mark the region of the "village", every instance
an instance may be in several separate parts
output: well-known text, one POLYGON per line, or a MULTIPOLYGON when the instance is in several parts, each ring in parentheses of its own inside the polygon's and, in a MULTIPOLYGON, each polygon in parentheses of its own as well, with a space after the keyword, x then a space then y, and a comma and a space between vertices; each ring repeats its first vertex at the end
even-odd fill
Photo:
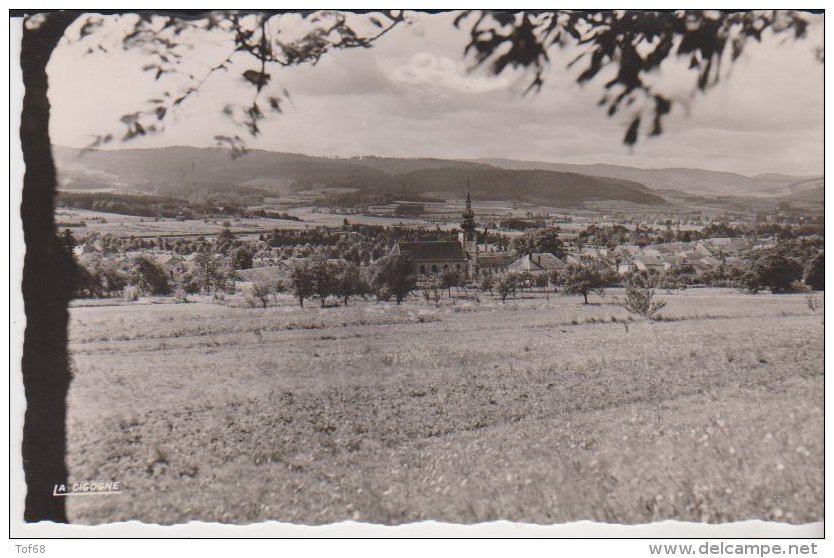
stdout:
POLYGON ((472 287, 492 293, 503 277, 502 300, 517 293, 518 287, 563 289, 571 272, 584 271, 586 290, 621 286, 636 274, 653 276, 653 285, 676 289, 697 286, 737 287, 753 292, 773 286, 754 272, 754 264, 766 255, 785 251, 799 262, 774 292, 807 277, 813 259, 822 252, 822 237, 808 233, 814 229, 776 225, 776 234, 749 234, 751 229, 722 223, 697 230, 672 231, 670 222, 656 230, 650 224, 631 226, 592 222, 585 228, 566 233, 559 225, 531 226, 522 231, 501 231, 494 222, 479 224, 472 206, 469 192, 458 223, 448 227, 370 226, 350 223, 345 216, 342 226, 276 230, 268 234, 236 236, 225 221, 223 230, 213 238, 208 235, 186 238, 117 239, 95 235, 76 239, 71 232, 63 233, 79 265, 78 297, 115 297, 135 301, 141 296, 171 296, 184 301, 189 294, 209 294, 220 297, 238 292, 246 296, 254 290, 263 294, 249 299, 253 306, 265 306, 265 295, 286 292, 297 295, 301 305, 307 296, 317 296, 323 305, 328 295, 335 295, 347 302, 353 296, 388 298, 394 293, 375 278, 384 262, 407 258, 406 273, 410 278, 398 300, 422 288, 472 287), (327 285, 316 287, 323 280, 308 275, 313 261, 323 262, 327 285), (712 231, 735 234, 731 236, 709 236, 712 231))

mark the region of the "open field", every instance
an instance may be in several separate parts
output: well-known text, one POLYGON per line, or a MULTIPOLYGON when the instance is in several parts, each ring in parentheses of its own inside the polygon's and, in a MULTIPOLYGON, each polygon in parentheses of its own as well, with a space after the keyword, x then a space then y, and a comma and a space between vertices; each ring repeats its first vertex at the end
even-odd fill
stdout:
POLYGON ((301 221, 282 219, 258 218, 195 220, 178 221, 172 218, 161 218, 143 217, 77 209, 60 209, 55 212, 59 230, 68 223, 75 224, 84 221, 86 225, 75 233, 84 236, 91 233, 108 234, 118 237, 142 237, 146 238, 186 236, 217 235, 224 229, 224 220, 230 223, 230 230, 239 235, 256 235, 262 233, 268 233, 275 229, 293 229, 314 228, 319 226, 342 227, 344 217, 352 223, 386 226, 402 224, 411 225, 427 225, 423 221, 405 218, 377 217, 355 214, 348 215, 312 212, 311 208, 294 208, 286 211, 291 215, 299 217, 301 221))
POLYGON ((462 301, 437 307, 415 300, 402 305, 362 302, 346 307, 300 309, 288 298, 265 310, 206 303, 75 307, 71 311, 71 350, 75 375, 69 398, 69 465, 71 480, 118 480, 124 487, 122 495, 67 499, 71 522, 92 524, 133 519, 164 524, 193 520, 247 523, 270 519, 320 525, 348 519, 389 525, 429 519, 465 524, 500 519, 547 524, 586 519, 614 523, 642 523, 667 519, 702 522, 760 519, 800 524, 823 520, 823 311, 810 311, 801 295, 746 295, 719 289, 691 289, 678 294, 663 294, 666 321, 623 323, 628 314, 612 302, 617 290, 585 307, 579 297, 554 296, 501 303, 462 301))

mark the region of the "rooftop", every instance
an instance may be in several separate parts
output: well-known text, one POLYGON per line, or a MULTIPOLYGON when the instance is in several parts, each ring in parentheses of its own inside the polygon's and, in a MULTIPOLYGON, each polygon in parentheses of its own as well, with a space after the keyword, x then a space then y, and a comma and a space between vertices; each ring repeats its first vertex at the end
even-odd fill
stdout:
POLYGON ((424 241, 420 242, 399 242, 391 253, 407 253, 413 261, 466 261, 466 256, 460 243, 456 241, 424 241))

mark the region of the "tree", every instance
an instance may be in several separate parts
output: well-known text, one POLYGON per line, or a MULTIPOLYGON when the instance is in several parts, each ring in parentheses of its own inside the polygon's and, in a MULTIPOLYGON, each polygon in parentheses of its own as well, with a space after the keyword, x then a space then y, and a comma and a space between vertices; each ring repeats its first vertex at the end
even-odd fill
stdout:
POLYGON ((129 282, 137 287, 142 292, 153 295, 169 295, 172 291, 169 276, 165 269, 149 259, 143 256, 138 256, 132 260, 129 282))
POLYGON ((553 270, 548 273, 548 280, 551 285, 555 288, 560 284, 562 279, 559 270, 553 270))
POLYGON ((584 299, 584 303, 588 305, 588 294, 593 292, 603 296, 605 283, 603 278, 600 273, 591 266, 586 264, 570 264, 567 267, 564 277, 564 292, 567 294, 575 294, 582 295, 584 299))
POLYGON ((502 302, 504 302, 509 294, 515 294, 517 286, 518 280, 517 274, 510 272, 508 272, 499 277, 495 285, 496 290, 501 298, 502 302))
POLYGON ((124 288, 127 284, 128 279, 121 271, 109 266, 104 266, 100 268, 99 273, 104 290, 109 297, 115 294, 121 293, 124 288))
POLYGON ((758 259, 753 267, 753 272, 757 275, 759 284, 763 286, 769 287, 772 293, 781 293, 789 290, 792 282, 801 280, 803 273, 803 267, 795 260, 778 253, 770 253, 758 259))
POLYGON ((654 301, 654 290, 655 282, 652 277, 640 274, 632 274, 626 282, 626 297, 621 305, 629 312, 648 319, 652 320, 656 318, 659 311, 666 306, 666 301, 654 301))
POLYGON ((808 285, 814 290, 820 291, 824 291, 824 254, 820 252, 810 263, 806 274, 805 283, 808 285))
POLYGON ((100 296, 101 292, 101 278, 98 272, 89 270, 88 268, 82 265, 76 265, 75 270, 75 286, 74 297, 86 297, 90 298, 100 296))
POLYGON ((264 309, 266 309, 270 299, 277 291, 281 290, 276 283, 267 281, 255 281, 252 286, 248 294, 251 298, 252 303, 260 303, 264 309))
POLYGON ((290 278, 289 287, 298 299, 301 307, 303 307, 305 298, 308 298, 315 293, 315 285, 310 263, 307 260, 294 265, 290 273, 290 278))
POLYGON ((557 227, 545 227, 530 230, 515 238, 510 243, 510 248, 515 250, 521 255, 526 255, 536 253, 550 253, 561 259, 565 257, 566 253, 563 243, 559 236, 560 229, 557 227))
POLYGON ((228 278, 228 274, 225 268, 226 262, 222 257, 211 251, 207 250, 197 254, 194 260, 194 271, 195 279, 201 287, 204 292, 209 293, 214 289, 223 289, 228 278))
POLYGON ((250 269, 253 265, 253 254, 250 249, 244 246, 237 249, 232 256, 232 264, 235 270, 250 269))
POLYGON ((442 288, 447 290, 449 297, 451 297, 451 288, 460 286, 461 282, 461 273, 457 270, 449 268, 443 271, 440 276, 440 284, 442 288))
POLYGON ((406 254, 387 256, 380 261, 373 282, 375 287, 379 290, 387 290, 396 300, 397 304, 400 304, 416 286, 416 278, 412 271, 412 265, 410 257, 406 254))
POLYGON ((759 280, 758 274, 752 271, 748 271, 743 274, 741 278, 741 284, 746 290, 749 294, 758 294, 758 293, 762 286, 759 280))
POLYGON ((318 255, 311 259, 308 269, 313 291, 320 298, 321 308, 325 307, 326 297, 335 293, 336 287, 336 271, 335 267, 329 263, 325 257, 318 255))
POLYGON ((347 307, 350 296, 366 296, 370 291, 370 287, 364 277, 362 276, 360 268, 352 262, 348 262, 338 267, 334 279, 334 294, 342 298, 347 307))

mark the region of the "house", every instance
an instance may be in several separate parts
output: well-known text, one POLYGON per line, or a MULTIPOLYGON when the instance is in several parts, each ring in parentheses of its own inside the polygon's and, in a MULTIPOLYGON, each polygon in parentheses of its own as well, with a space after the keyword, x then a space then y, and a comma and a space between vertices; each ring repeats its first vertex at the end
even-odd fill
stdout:
POLYGON ((677 255, 669 253, 664 253, 661 258, 667 270, 677 268, 684 265, 688 263, 687 257, 681 255, 677 255))
POLYGON ((491 252, 492 253, 481 253, 477 254, 476 261, 475 276, 489 276, 500 275, 506 272, 511 264, 515 261, 514 257, 508 254, 491 252))
POLYGON ((691 264, 698 274, 710 272, 715 270, 719 268, 722 264, 722 262, 714 257, 709 256, 696 260, 692 261, 691 264))
POLYGON ((698 242, 695 247, 694 252, 699 255, 703 257, 710 256, 712 255, 712 251, 702 242, 698 242))
POLYGON ((660 257, 659 255, 648 255, 644 254, 633 258, 632 261, 637 269, 641 271, 653 271, 662 272, 666 270, 666 265, 660 257))
POLYGON ((612 255, 617 256, 627 259, 640 255, 641 250, 638 246, 630 245, 622 245, 624 246, 619 246, 612 250, 612 255))
POLYGON ((508 267, 508 271, 519 272, 526 272, 535 275, 549 274, 553 271, 563 271, 567 265, 551 253, 533 253, 522 257, 514 262, 508 267))

